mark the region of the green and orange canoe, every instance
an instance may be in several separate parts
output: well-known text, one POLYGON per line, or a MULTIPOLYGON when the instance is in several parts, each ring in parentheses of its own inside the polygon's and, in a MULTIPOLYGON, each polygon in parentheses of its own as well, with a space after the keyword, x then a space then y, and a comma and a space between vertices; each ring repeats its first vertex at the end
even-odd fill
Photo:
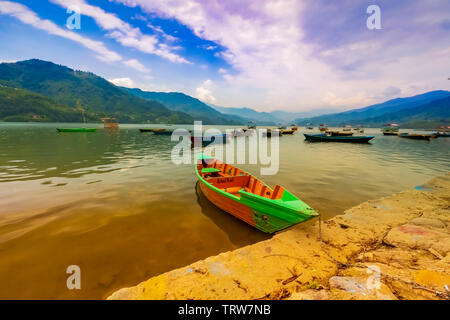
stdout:
POLYGON ((279 185, 272 189, 254 176, 239 169, 233 166, 202 154, 198 154, 196 168, 196 173, 198 177, 200 189, 207 199, 219 208, 266 233, 273 233, 288 227, 318 216, 317 212, 302 201, 279 185))

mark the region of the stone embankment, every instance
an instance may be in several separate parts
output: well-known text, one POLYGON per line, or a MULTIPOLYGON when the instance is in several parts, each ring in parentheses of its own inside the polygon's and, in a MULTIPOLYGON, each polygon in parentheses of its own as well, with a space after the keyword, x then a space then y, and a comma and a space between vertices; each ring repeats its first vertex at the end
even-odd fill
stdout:
POLYGON ((112 294, 108 299, 449 299, 450 292, 450 173, 444 176, 435 178, 422 186, 376 200, 368 201, 350 209, 343 214, 326 221, 300 224, 267 240, 229 252, 223 253, 152 278, 133 287, 122 289, 112 294))

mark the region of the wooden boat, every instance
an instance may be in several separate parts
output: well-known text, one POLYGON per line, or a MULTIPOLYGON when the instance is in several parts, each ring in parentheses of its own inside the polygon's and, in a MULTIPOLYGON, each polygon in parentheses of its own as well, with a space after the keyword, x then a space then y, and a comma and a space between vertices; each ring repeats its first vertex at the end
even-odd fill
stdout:
POLYGON ((335 131, 326 131, 326 134, 328 134, 332 136, 351 136, 355 133, 351 132, 347 132, 335 131))
POLYGON ((437 137, 450 137, 450 132, 435 132, 431 134, 434 135, 437 137))
POLYGON ((394 123, 387 123, 389 124, 385 124, 381 130, 383 134, 384 135, 391 136, 398 135, 399 127, 399 125, 394 123))
POLYGON ((264 137, 271 138, 274 133, 277 134, 279 135, 277 136, 281 136, 280 130, 274 129, 272 129, 268 128, 267 131, 262 133, 263 138, 264 137))
POLYGON ((352 126, 350 125, 345 125, 343 129, 343 131, 347 132, 352 130, 352 126))
POLYGON ((312 218, 318 216, 317 212, 302 201, 279 185, 276 186, 272 189, 255 177, 233 166, 207 156, 203 154, 199 154, 197 159, 196 172, 199 182, 200 189, 207 199, 219 208, 241 220, 262 231, 268 233, 273 233, 312 218))
POLYGON ((285 130, 281 129, 280 131, 279 129, 280 134, 285 135, 289 134, 290 135, 295 134, 293 133, 297 130, 291 130, 293 129, 289 130, 285 130))
POLYGON ((162 129, 164 130, 154 130, 152 131, 154 135, 171 135, 173 134, 173 130, 168 130, 162 129))
POLYGON ((104 128, 107 129, 115 129, 119 128, 119 123, 117 118, 103 118, 100 120, 102 120, 104 124, 104 128))
POLYGON ((227 135, 225 134, 220 134, 222 135, 218 135, 207 137, 196 137, 192 135, 191 134, 190 140, 191 138, 191 147, 195 147, 195 142, 201 140, 202 147, 206 147, 211 144, 216 142, 217 141, 221 142, 220 141, 224 144, 228 143, 227 142, 227 135))
POLYGON ((97 130, 97 128, 56 128, 57 131, 61 133, 68 133, 70 132, 74 133, 85 132, 96 132, 97 130))
POLYGON ((252 121, 250 121, 247 126, 248 129, 256 129, 256 122, 252 121))
POLYGON ((292 125, 291 130, 295 132, 296 131, 298 131, 298 127, 297 126, 293 126, 292 125))
POLYGON ((359 143, 366 143, 370 141, 370 140, 374 138, 374 136, 334 136, 323 134, 313 134, 315 135, 304 134, 306 140, 312 142, 338 142, 359 143))
POLYGON ((324 132, 328 130, 328 127, 324 124, 320 124, 319 126, 319 130, 322 132, 324 132))
POLYGON ((390 136, 397 136, 398 134, 398 132, 396 131, 382 131, 383 135, 390 136))
POLYGON ((433 139, 437 137, 436 135, 428 134, 418 134, 402 133, 398 133, 398 135, 399 137, 412 139, 419 140, 428 140, 433 139))
POLYGON ((172 132, 170 131, 165 130, 167 129, 161 128, 154 129, 150 128, 143 128, 139 129, 140 131, 141 132, 153 132, 151 133, 158 132, 172 132))

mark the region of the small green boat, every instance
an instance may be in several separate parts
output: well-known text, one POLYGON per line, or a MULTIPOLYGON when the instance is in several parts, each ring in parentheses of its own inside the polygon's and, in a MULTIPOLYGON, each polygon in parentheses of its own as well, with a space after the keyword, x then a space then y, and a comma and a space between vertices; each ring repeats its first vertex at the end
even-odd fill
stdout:
POLYGON ((57 128, 56 130, 61 133, 72 132, 95 132, 98 130, 95 128, 57 128))
POLYGON ((219 208, 254 227, 266 233, 273 233, 299 223, 318 216, 317 212, 305 203, 282 187, 278 185, 272 189, 254 176, 235 167, 200 153, 197 159, 196 170, 200 189, 207 199, 219 208))

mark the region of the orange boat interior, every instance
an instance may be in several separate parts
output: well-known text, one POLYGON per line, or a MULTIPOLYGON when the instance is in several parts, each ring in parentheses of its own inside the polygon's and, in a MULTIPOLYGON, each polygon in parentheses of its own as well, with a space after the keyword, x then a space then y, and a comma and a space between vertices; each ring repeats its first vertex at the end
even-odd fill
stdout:
POLYGON ((197 169, 199 173, 205 180, 205 181, 222 190, 235 196, 240 197, 239 191, 242 189, 247 192, 270 199, 280 199, 284 192, 284 188, 278 185, 273 190, 258 179, 251 175, 231 165, 222 162, 215 159, 212 159, 207 161, 203 160, 202 162, 197 164, 197 169))

